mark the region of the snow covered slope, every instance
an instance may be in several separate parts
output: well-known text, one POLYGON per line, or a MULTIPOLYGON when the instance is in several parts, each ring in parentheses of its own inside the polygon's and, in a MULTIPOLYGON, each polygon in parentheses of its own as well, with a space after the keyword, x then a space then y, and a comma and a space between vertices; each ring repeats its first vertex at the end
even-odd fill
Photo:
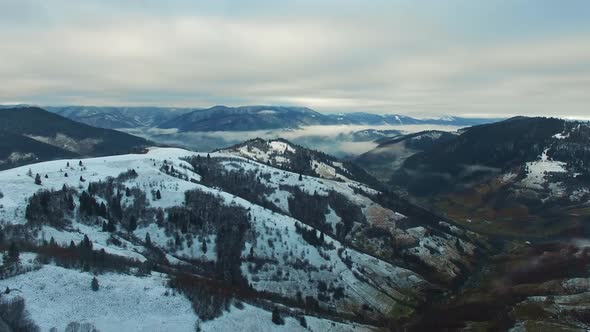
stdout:
MULTIPOLYGON (((0 224, 6 234, 43 256, 40 270, 25 271, 0 282, 0 287, 19 288, 33 319, 44 329, 55 326, 61 328, 71 321, 90 322, 102 331, 117 330, 100 316, 112 312, 125 330, 151 330, 146 326, 160 326, 164 329, 189 330, 199 318, 203 330, 230 327, 245 316, 253 317, 245 326, 283 327, 293 331, 305 311, 307 326, 322 329, 328 326, 334 330, 361 329, 411 315, 416 305, 424 301, 433 282, 449 282, 460 276, 475 257, 474 245, 466 233, 422 225, 378 202, 379 192, 365 184, 345 178, 326 179, 280 169, 242 157, 239 152, 217 152, 210 155, 172 148, 152 148, 146 153, 77 160, 59 160, 30 165, 0 172, 0 224), (97 254, 128 266, 121 272, 95 267, 97 254), (63 253, 75 254, 85 246, 95 250, 91 260, 82 255, 80 264, 65 263, 63 253), (276 325, 270 321, 258 323, 254 317, 269 317, 272 306, 279 308, 286 325, 276 325), (217 298, 230 310, 211 315, 204 307, 217 298), (218 295, 220 287, 247 304, 243 310, 233 308, 226 295, 218 295), (74 270, 81 267, 95 274, 103 286, 96 293, 89 290, 91 274, 74 270), (52 207, 63 199, 75 202, 68 211, 57 211, 52 207), (131 302, 144 309, 139 314, 128 308, 131 302), (147 268, 156 272, 135 276, 136 271, 147 268), (186 287, 185 279, 198 284, 197 288, 186 287), (164 294, 168 290, 177 296, 169 299, 164 294), (412 264, 403 263, 406 257, 413 257, 412 264), (52 299, 56 306, 44 304, 52 299), (195 313, 188 310, 192 302, 195 313)), ((297 151, 293 147, 275 141, 270 147, 274 151, 297 151)))

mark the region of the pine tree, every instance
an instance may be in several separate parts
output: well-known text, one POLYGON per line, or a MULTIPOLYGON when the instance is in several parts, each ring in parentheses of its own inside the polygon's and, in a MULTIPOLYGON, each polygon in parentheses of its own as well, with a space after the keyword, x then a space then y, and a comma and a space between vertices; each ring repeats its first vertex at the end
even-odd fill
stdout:
POLYGON ((129 232, 133 232, 137 227, 137 220, 135 216, 131 216, 129 221, 128 228, 129 232))
POLYGON ((149 233, 146 233, 145 240, 145 242, 147 246, 151 246, 152 245, 151 240, 149 233))
POLYGON ((81 182, 85 182, 86 180, 82 177, 84 176, 80 176, 79 182, 80 181, 81 182))
POLYGON ((37 185, 41 185, 42 183, 42 181, 40 175, 37 173, 35 177, 35 182, 33 182, 37 185))
POLYGON ((27 176, 32 177, 33 177, 32 171, 29 167, 28 173, 27 171, 27 176))
POLYGON ((48 175, 46 173, 44 177, 47 179, 48 177, 48 175))
POLYGON ((7 252, 5 255, 4 260, 4 264, 7 265, 14 265, 19 263, 20 261, 20 252, 17 246, 14 242, 12 242, 9 247, 7 252))
POLYGON ((104 202, 101 202, 99 210, 99 216, 106 218, 107 216, 107 210, 106 206, 104 202))
POLYGON ((84 235, 84 238, 81 244, 81 247, 90 251, 91 251, 93 246, 91 241, 90 241, 88 236, 86 235, 84 235))
POLYGON ((83 166, 83 164, 81 160, 79 162, 79 166, 83 166))
POLYGON ((284 325, 285 323, 285 322, 281 316, 279 311, 278 308, 275 307, 272 313, 272 322, 277 325, 284 325))
POLYGON ((110 219, 109 218, 107 225, 107 231, 111 233, 116 231, 116 226, 114 221, 110 219))
POLYGON ((70 168, 68 167, 70 167, 70 163, 68 161, 66 167, 70 168))
POLYGON ((99 289, 99 283, 96 277, 93 277, 92 281, 91 282, 91 289, 94 291, 98 291, 99 289))
POLYGON ((157 190, 156 193, 156 199, 159 200, 161 199, 161 194, 160 190, 157 190))
POLYGON ((202 248, 201 248, 203 253, 206 254, 208 249, 207 246, 207 245, 206 241, 202 241, 202 248))
POLYGON ((75 205, 74 201, 73 196, 71 193, 68 197, 68 207, 70 211, 73 211, 75 209, 75 205))
POLYGON ((68 177, 68 173, 66 172, 64 175, 64 177, 68 177))
POLYGON ((302 181, 303 179, 302 174, 299 174, 299 181, 302 181))

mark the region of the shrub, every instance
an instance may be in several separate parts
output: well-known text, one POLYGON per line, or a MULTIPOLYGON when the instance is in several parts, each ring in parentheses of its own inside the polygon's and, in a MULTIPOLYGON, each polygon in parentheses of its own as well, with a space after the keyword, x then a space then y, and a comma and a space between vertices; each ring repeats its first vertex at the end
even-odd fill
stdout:
POLYGON ((93 277, 92 281, 91 282, 91 287, 93 291, 98 291, 99 289, 99 283, 96 277, 93 277))
POLYGON ((26 331, 35 332, 40 331, 39 327, 33 322, 25 308, 25 303, 24 299, 20 297, 17 297, 11 300, 0 300, 0 325, 3 323, 8 326, 9 330, 16 331, 26 331))

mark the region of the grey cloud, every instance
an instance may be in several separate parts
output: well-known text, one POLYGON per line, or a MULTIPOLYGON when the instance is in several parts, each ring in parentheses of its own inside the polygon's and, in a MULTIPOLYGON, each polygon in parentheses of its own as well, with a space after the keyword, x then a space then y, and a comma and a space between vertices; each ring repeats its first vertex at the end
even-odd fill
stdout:
MULTIPOLYGON (((3 46, 0 64, 0 102, 17 101, 45 104, 59 104, 207 106, 214 104, 284 104, 308 106, 325 112, 370 111, 384 113, 397 112, 415 116, 436 116, 442 114, 508 116, 517 114, 580 117, 585 116, 590 100, 587 92, 590 82, 590 35, 582 31, 578 35, 562 36, 550 35, 514 40, 475 41, 462 39, 434 21, 393 12, 380 13, 374 8, 364 15, 323 15, 274 16, 266 10, 264 16, 234 15, 218 15, 232 6, 229 2, 219 6, 217 12, 168 10, 159 17, 156 2, 149 2, 144 9, 128 4, 118 13, 113 3, 89 2, 75 5, 61 0, 52 3, 61 5, 34 7, 35 1, 7 2, 0 9, 8 9, 30 19, 31 25, 4 21, 0 30, 0 42, 3 46)), ((356 8, 359 3, 352 1, 349 8, 356 8)), ((11 15, 0 14, 2 19, 11 15)))

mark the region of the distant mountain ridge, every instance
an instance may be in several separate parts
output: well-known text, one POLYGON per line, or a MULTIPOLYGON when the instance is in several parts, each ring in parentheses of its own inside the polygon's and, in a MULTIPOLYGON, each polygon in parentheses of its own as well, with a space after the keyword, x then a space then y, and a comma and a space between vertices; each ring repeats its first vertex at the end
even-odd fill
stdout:
POLYGON ((153 127, 170 120, 180 115, 194 111, 194 108, 153 107, 112 107, 90 106, 49 106, 43 108, 49 111, 82 123, 97 127, 113 129, 148 127, 153 127))
POLYGON ((239 131, 298 128, 302 126, 317 125, 373 125, 377 126, 392 125, 446 125, 462 127, 494 122, 499 119, 447 117, 439 119, 418 119, 402 115, 388 114, 375 114, 362 112, 333 114, 323 114, 308 108, 300 107, 268 106, 248 106, 238 107, 217 106, 204 110, 197 110, 180 116, 160 125, 159 128, 176 128, 182 131, 239 131))
MULTIPOLYGON (((143 107, 108 106, 43 106, 42 108, 73 120, 97 127, 112 129, 124 129, 154 127, 165 129, 177 129, 184 132, 241 131, 279 129, 291 129, 314 125, 363 125, 376 126, 399 125, 444 125, 462 127, 488 123, 501 120, 490 118, 469 118, 446 116, 440 118, 420 119, 398 114, 377 114, 366 112, 338 113, 340 114, 321 113, 307 107, 258 105, 250 106, 230 107, 221 105, 205 108, 143 107)), ((28 105, 15 105, 13 106, 3 106, 0 108, 33 107, 28 105)))
POLYGON ((159 128, 176 128, 182 131, 244 131, 266 129, 294 128, 306 125, 316 125, 329 124, 324 115, 308 108, 298 107, 268 106, 248 106, 238 107, 217 106, 207 109, 194 111, 161 124, 159 128))

